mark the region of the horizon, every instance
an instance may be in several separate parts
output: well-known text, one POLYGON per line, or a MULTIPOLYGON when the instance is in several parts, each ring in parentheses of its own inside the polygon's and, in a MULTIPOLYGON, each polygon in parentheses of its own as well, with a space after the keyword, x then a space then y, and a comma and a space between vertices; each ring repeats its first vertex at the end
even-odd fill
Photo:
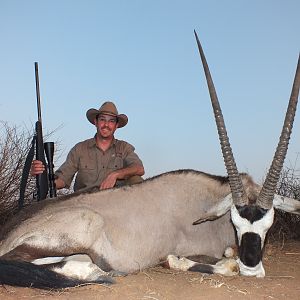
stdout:
MULTIPOLYGON (((39 72, 43 128, 44 134, 54 131, 51 139, 57 142, 62 156, 56 159, 55 168, 63 162, 69 150, 77 143, 93 136, 95 131, 84 115, 89 108, 99 108, 103 102, 109 100, 115 102, 119 112, 127 115, 129 119, 128 125, 116 131, 116 138, 128 141, 133 145, 144 164, 146 178, 176 169, 193 169, 217 175, 226 175, 206 82, 193 30, 197 32, 211 72, 225 120, 227 130, 239 172, 247 172, 258 182, 262 181, 267 172, 276 149, 291 91, 300 49, 299 19, 300 1, 290 0, 285 2, 268 0, 262 2, 255 0, 249 3, 233 0, 223 3, 216 1, 154 1, 92 1, 84 2, 72 0, 44 2, 33 0, 22 2, 13 0, 0 2, 0 32, 3 37, 0 78, 2 85, 0 92, 1 121, 22 128, 31 128, 37 119, 34 70, 34 62, 39 62, 39 72)), ((298 166, 298 157, 300 150, 300 114, 296 115, 285 166, 298 166)))

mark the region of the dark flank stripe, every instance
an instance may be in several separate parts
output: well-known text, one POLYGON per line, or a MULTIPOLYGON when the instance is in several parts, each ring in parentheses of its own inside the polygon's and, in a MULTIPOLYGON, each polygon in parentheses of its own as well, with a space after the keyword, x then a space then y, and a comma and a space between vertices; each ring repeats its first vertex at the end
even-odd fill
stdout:
POLYGON ((4 284, 14 286, 30 287, 44 289, 58 289, 77 286, 86 284, 90 283, 105 284, 110 284, 114 281, 108 277, 102 277, 95 281, 89 281, 89 282, 78 280, 72 279, 47 269, 47 266, 39 265, 35 265, 31 263, 18 261, 12 261, 0 260, 0 284, 4 284))
POLYGON ((78 248, 64 247, 55 249, 41 248, 36 247, 25 244, 21 244, 23 245, 18 246, 9 252, 8 252, 2 256, 1 255, 1 259, 6 260, 12 260, 25 261, 30 262, 36 259, 47 257, 63 256, 67 256, 71 255, 75 253, 85 253, 85 249, 78 248))

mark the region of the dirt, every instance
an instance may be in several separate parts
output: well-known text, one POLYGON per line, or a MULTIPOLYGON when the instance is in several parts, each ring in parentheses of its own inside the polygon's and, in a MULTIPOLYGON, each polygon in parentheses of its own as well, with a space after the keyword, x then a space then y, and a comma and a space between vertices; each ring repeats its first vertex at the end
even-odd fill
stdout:
POLYGON ((107 300, 114 299, 127 299, 156 300, 179 299, 212 299, 216 300, 223 299, 300 299, 300 241, 292 241, 279 244, 268 244, 264 256, 264 264, 266 272, 266 278, 253 278, 240 276, 230 277, 225 277, 217 275, 206 275, 197 273, 168 270, 160 267, 151 268, 139 273, 120 278, 116 278, 116 284, 110 286, 94 285, 83 286, 56 291, 49 291, 27 288, 19 288, 8 286, 0 286, 0 300, 31 299, 47 299, 56 300, 70 299, 74 300, 89 299, 103 299, 107 300))

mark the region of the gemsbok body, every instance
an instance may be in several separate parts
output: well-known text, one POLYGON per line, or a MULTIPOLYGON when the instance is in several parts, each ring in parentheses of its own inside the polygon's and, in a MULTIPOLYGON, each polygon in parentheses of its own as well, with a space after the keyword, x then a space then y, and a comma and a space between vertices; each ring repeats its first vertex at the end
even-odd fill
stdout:
POLYGON ((225 250, 237 242, 239 256, 237 265, 242 275, 264 277, 265 273, 262 263, 263 249, 266 234, 274 221, 274 207, 288 212, 300 214, 300 201, 293 199, 279 196, 275 194, 276 187, 287 151, 298 99, 300 81, 299 58, 291 95, 280 139, 272 164, 262 187, 258 185, 246 174, 239 174, 233 156, 216 92, 202 48, 195 31, 196 38, 208 85, 218 130, 221 146, 228 177, 216 176, 193 170, 179 170, 162 174, 135 185, 94 192, 85 191, 55 199, 37 203, 23 210, 8 222, 0 233, 0 284, 5 284, 43 288, 60 288, 89 282, 112 283, 111 276, 132 273, 167 260, 171 267, 194 271, 218 272, 219 265, 202 265, 179 257, 199 255, 221 258, 225 250))

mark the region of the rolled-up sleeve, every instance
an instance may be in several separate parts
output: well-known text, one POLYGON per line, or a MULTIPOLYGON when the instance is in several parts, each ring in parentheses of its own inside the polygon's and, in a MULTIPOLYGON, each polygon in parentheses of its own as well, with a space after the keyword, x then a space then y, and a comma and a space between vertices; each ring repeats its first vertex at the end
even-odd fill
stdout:
POLYGON ((141 160, 137 154, 136 155, 135 149, 132 145, 126 142, 124 142, 122 146, 124 147, 122 152, 123 156, 124 166, 127 167, 135 164, 143 166, 143 164, 141 160))
POLYGON ((67 156, 66 160, 55 173, 56 176, 61 179, 65 182, 67 188, 69 188, 72 182, 74 176, 78 170, 78 166, 79 162, 78 160, 77 145, 75 145, 70 151, 67 156))

